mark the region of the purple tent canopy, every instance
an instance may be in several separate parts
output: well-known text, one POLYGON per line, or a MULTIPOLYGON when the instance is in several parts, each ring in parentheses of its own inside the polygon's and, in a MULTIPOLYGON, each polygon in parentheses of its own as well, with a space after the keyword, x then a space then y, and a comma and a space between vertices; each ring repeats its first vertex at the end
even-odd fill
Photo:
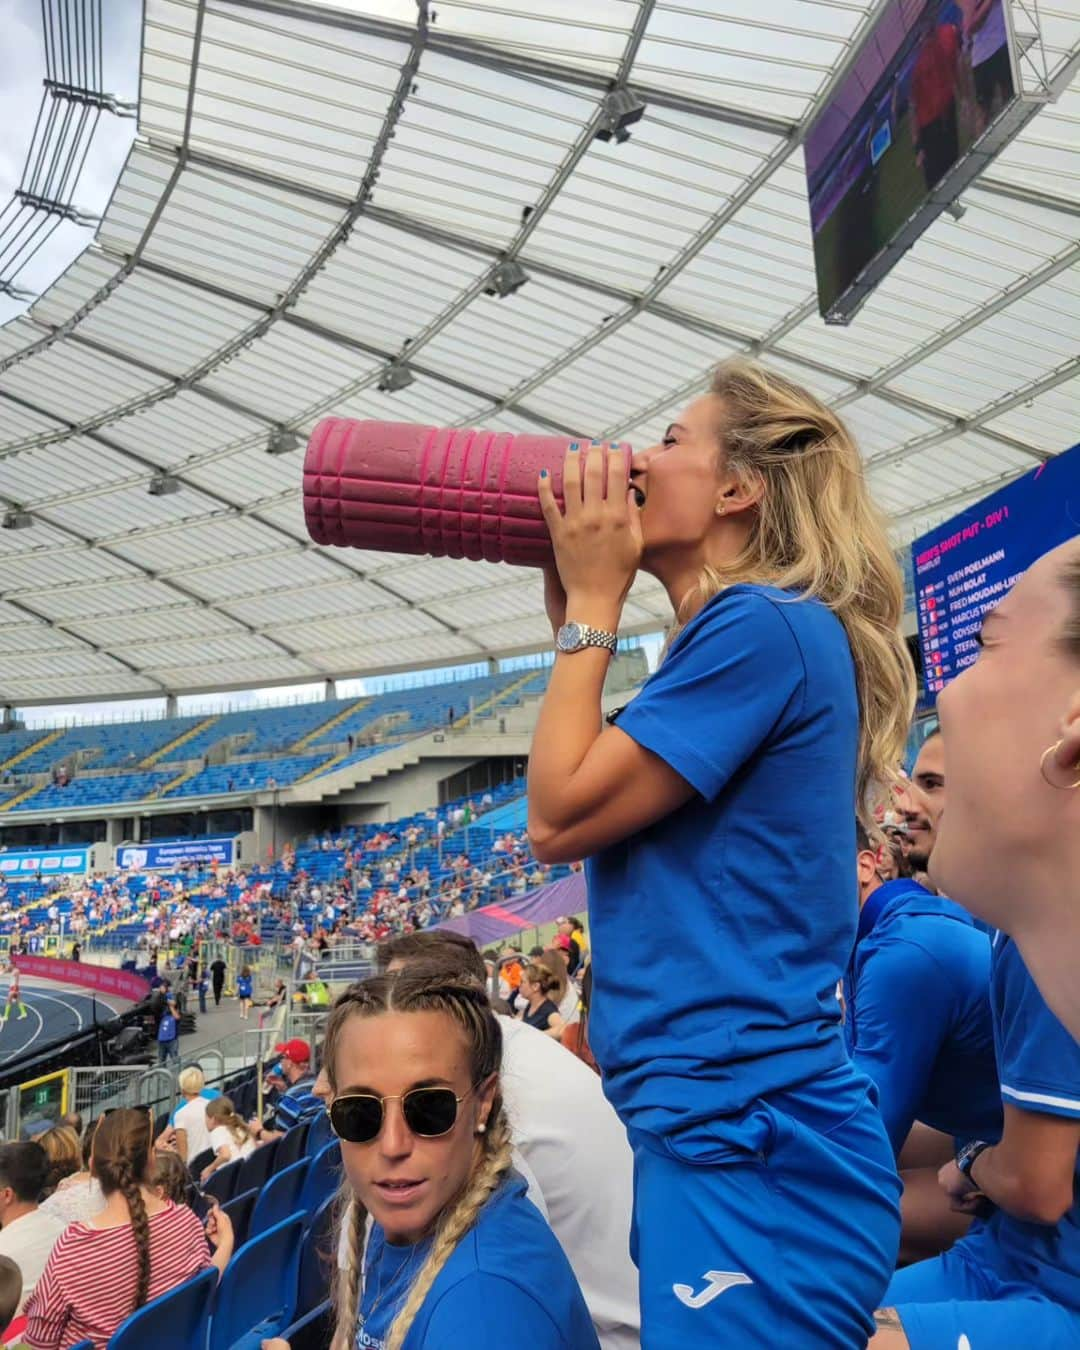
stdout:
POLYGON ((568 877, 535 890, 505 903, 488 905, 461 916, 446 920, 435 927, 469 936, 480 949, 559 918, 580 913, 586 908, 586 888, 584 874, 576 873, 568 877))

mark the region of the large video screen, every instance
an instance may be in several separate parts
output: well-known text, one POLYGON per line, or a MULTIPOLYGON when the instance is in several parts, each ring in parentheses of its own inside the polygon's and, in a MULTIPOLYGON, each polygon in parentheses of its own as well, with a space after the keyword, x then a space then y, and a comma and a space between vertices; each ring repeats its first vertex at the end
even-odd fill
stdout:
POLYGON ((804 146, 820 310, 826 318, 869 262, 885 250, 960 158, 980 139, 1016 94, 1006 0, 891 0, 849 70, 811 128, 804 146))
POLYGON ((1080 445, 1058 456, 916 540, 912 546, 915 594, 926 694, 930 702, 947 682, 978 658, 977 637, 983 615, 1001 600, 1018 576, 1043 554, 1080 533, 1080 445))

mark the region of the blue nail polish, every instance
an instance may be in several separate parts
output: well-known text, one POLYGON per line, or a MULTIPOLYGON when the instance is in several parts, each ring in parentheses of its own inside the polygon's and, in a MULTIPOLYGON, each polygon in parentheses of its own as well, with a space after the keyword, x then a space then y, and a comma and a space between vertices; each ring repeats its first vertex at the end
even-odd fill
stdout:
POLYGON ((593 447, 597 447, 602 446, 603 442, 599 440, 592 440, 590 444, 593 447))
POLYGON ((574 452, 579 451, 579 443, 576 441, 574 441, 569 444, 569 451, 574 452))
POLYGON ((540 475, 539 475, 541 479, 546 479, 548 476, 548 470, 545 468, 540 470, 540 475))

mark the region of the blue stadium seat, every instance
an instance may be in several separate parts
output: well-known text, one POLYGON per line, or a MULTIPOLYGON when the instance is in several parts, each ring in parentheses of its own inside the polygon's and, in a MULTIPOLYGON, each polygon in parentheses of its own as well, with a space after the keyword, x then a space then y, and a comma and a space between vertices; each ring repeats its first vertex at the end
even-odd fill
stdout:
POLYGON ((234 1251, 247 1241, 251 1230, 251 1218, 259 1193, 256 1189, 252 1189, 238 1194, 221 1207, 223 1212, 228 1215, 233 1227, 234 1235, 234 1251))
POLYGON ((255 1237, 301 1209, 300 1199, 312 1161, 305 1157, 283 1170, 277 1171, 260 1190, 251 1216, 249 1232, 251 1237, 255 1237))
POLYGON ((260 1350, 262 1339, 277 1336, 293 1320, 296 1304, 300 1250, 303 1233, 303 1217, 295 1214, 247 1243, 234 1254, 221 1279, 209 1331, 206 1350, 260 1350))
POLYGON ((331 1300, 327 1298, 295 1321, 279 1334, 287 1342, 291 1350, 329 1350, 333 1328, 334 1320, 331 1300))
POLYGON ((340 1180, 341 1166, 341 1155, 340 1144, 336 1139, 323 1147, 311 1160, 310 1169, 305 1180, 301 1194, 299 1208, 307 1215, 315 1214, 325 1199, 336 1191, 340 1180))
POLYGON ((216 1199, 223 1205, 232 1199, 238 1192, 237 1184, 243 1167, 243 1160, 236 1160, 220 1168, 213 1173, 203 1187, 204 1192, 216 1199))
POLYGON ((333 1247, 333 1218, 337 1195, 333 1194, 324 1200, 310 1221, 301 1252, 297 1310, 298 1316, 303 1316, 324 1299, 336 1266, 333 1247))
POLYGON ((109 1350, 144 1350, 151 1345, 197 1347, 202 1345, 206 1336, 212 1297, 218 1282, 218 1270, 210 1267, 138 1309, 127 1318, 109 1340, 109 1350))
POLYGON ((252 1154, 242 1162, 236 1193, 254 1188, 261 1189, 275 1168, 279 1140, 275 1139, 265 1144, 257 1146, 252 1154))
POLYGON ((307 1145, 309 1122, 305 1120, 290 1128, 280 1140, 275 1163, 279 1171, 308 1156, 307 1145))
POLYGON ((308 1134, 306 1142, 306 1150, 309 1156, 315 1157, 334 1137, 328 1112, 324 1111, 313 1117, 308 1124, 308 1134))

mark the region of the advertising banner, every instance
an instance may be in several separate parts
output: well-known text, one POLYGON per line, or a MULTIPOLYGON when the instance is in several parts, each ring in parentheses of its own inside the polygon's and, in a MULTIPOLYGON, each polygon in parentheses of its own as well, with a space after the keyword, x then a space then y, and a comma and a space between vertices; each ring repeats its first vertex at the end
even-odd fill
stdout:
POLYGON ((58 958, 23 955, 12 958, 20 973, 76 985, 104 994, 111 994, 137 1003, 149 993, 149 981, 128 971, 58 958))
POLYGON ((0 852, 0 881, 34 880, 39 874, 43 877, 74 875, 86 875, 90 869, 90 848, 77 846, 59 846, 55 848, 0 852))
POLYGON ((128 871, 138 870, 168 872, 187 865, 209 866, 214 863, 227 867, 233 864, 235 856, 235 837, 229 836, 154 842, 123 846, 117 849, 116 865, 119 870, 128 871))

